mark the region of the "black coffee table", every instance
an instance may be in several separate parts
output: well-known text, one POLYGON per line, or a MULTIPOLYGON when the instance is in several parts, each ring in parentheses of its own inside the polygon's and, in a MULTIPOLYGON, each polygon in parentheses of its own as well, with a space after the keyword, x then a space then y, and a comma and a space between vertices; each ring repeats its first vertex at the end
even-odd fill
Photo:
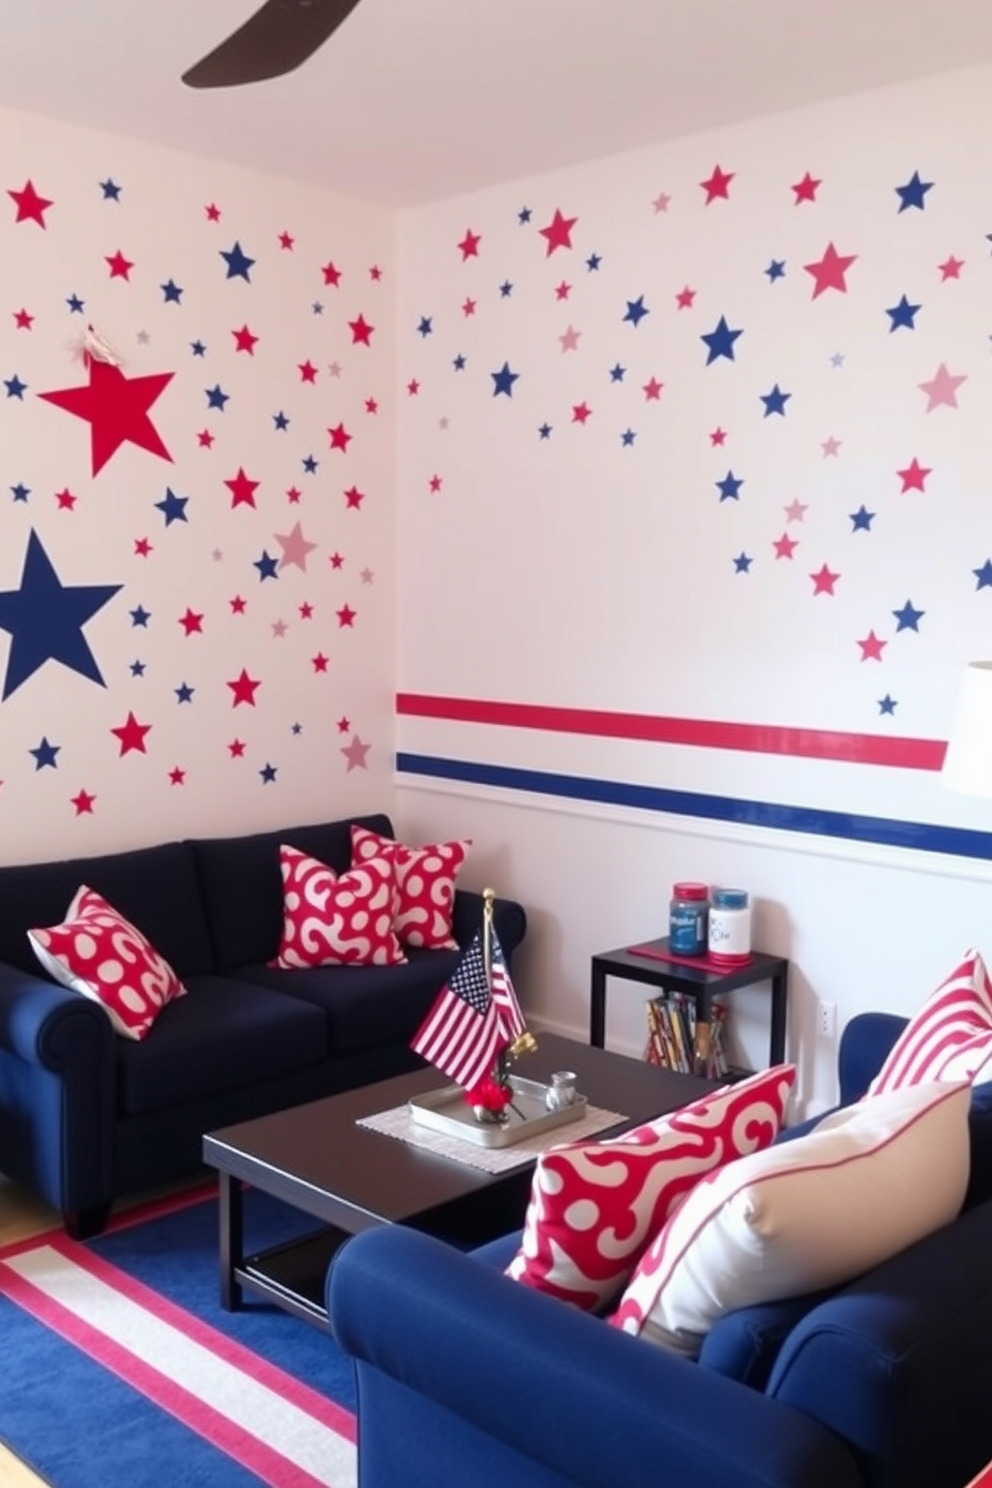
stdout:
MULTIPOLYGON (((325 1273, 337 1247, 351 1235, 380 1224, 403 1223, 462 1245, 481 1243, 522 1225, 531 1186, 533 1158, 506 1173, 493 1174, 357 1125, 357 1119, 400 1106, 412 1097, 446 1085, 445 1077, 432 1067, 215 1131, 203 1137, 203 1160, 219 1172, 221 1302, 229 1310, 237 1310, 248 1291, 326 1328, 323 1294, 325 1273), (256 1254, 246 1253, 242 1185, 256 1187, 322 1222, 322 1229, 304 1238, 256 1254)), ((596 1106, 625 1113, 612 1133, 682 1106, 718 1087, 719 1082, 682 1074, 550 1034, 540 1034, 538 1050, 515 1066, 524 1077, 546 1083, 555 1069, 575 1070, 579 1090, 596 1106)), ((558 1139, 568 1140, 567 1124, 558 1139)))

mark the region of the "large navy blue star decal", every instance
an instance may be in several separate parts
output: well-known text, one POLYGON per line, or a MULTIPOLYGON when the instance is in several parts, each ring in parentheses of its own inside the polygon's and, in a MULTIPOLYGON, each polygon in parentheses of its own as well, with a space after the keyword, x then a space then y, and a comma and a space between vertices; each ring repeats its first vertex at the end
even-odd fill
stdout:
POLYGON ((256 261, 244 253, 239 242, 236 241, 231 250, 220 250, 220 255, 225 261, 227 265, 227 280, 238 276, 250 283, 250 269, 256 261))
POLYGON ((36 533, 31 530, 19 590, 0 592, 0 628, 12 636, 2 696, 5 700, 49 660, 54 660, 103 686, 104 680, 82 631, 83 625, 119 591, 122 585, 63 586, 36 533))

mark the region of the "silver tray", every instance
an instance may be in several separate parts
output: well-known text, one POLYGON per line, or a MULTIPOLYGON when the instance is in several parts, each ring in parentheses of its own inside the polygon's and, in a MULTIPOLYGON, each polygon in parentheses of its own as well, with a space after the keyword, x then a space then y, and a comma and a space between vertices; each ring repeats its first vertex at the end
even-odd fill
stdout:
POLYGON ((545 1101, 548 1085, 511 1074, 509 1083, 513 1091, 513 1103, 506 1108, 507 1121, 484 1123, 478 1121, 460 1086, 451 1085, 409 1099, 409 1108, 413 1121, 448 1135, 488 1148, 505 1148, 532 1136, 581 1119, 586 1114, 588 1103, 587 1096, 578 1093, 572 1104, 557 1110, 547 1110, 545 1101))

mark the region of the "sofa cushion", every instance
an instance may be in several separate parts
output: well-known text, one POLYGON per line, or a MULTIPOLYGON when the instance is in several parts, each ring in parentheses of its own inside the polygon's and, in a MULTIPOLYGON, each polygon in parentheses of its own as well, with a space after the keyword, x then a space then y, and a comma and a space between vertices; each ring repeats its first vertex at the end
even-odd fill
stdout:
POLYGON ((42 966, 57 982, 99 1003, 106 1011, 117 1034, 139 1041, 146 1038, 164 1005, 186 992, 171 966, 160 956, 145 936, 98 893, 81 884, 60 925, 29 928, 28 937, 42 966))
POLYGON ((916 1084, 964 1079, 992 1079, 992 986, 983 959, 976 949, 968 950, 957 967, 942 981, 902 1031, 869 1088, 870 1096, 916 1084))
POLYGON ((837 1111, 806 1136, 740 1159, 700 1182, 646 1252, 611 1322, 625 1331, 694 1357, 717 1317, 728 1310, 829 1287, 856 1276, 957 1216, 968 1183, 968 1083, 914 1086, 837 1111))
POLYGON ((795 1078, 794 1066, 779 1066, 723 1088, 673 1112, 616 1137, 598 1141, 555 1145, 538 1158, 520 1247, 507 1270, 518 1281, 591 1311, 608 1302, 630 1277, 643 1252, 670 1215, 702 1177, 738 1157, 767 1147, 779 1131, 795 1078))
POLYGON ((283 928, 278 953, 270 964, 285 970, 336 964, 394 966, 406 961, 392 926, 398 897, 394 845, 384 841, 380 854, 340 874, 316 859, 283 843, 279 848, 283 896, 283 928))
POLYGON ((395 853, 398 896, 394 927, 403 944, 428 949, 457 949, 458 943, 451 932, 456 878, 471 845, 471 840, 452 841, 414 848, 393 842, 355 823, 351 831, 352 841, 353 865, 374 859, 391 847, 395 853))
POLYGON ((277 953, 282 927, 282 897, 279 850, 283 842, 341 872, 351 867, 351 826, 353 819, 387 837, 393 835, 389 817, 378 814, 228 838, 194 839, 188 844, 195 861, 217 971, 229 971, 241 965, 269 962, 277 953))
POLYGON ((301 1001, 231 978, 209 974, 188 979, 188 996, 170 1003, 159 1017, 152 1037, 142 1042, 118 1041, 118 1100, 121 1113, 129 1116, 191 1104, 230 1091, 265 1083, 320 1062, 327 1054, 326 1025, 318 1010, 301 1001))

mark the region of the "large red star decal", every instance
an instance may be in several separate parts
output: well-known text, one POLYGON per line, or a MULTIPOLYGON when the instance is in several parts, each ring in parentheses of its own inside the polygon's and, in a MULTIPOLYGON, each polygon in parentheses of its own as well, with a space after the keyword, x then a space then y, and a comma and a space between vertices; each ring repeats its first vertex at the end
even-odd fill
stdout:
POLYGON ((370 338, 375 328, 366 322, 363 315, 359 314, 358 319, 347 322, 352 333, 353 344, 363 344, 367 346, 371 345, 370 338))
POLYGON ((259 341, 259 337, 251 332, 245 323, 240 329, 236 329, 231 332, 235 340, 235 348, 237 352, 245 352, 253 356, 255 344, 259 341))
POLYGON ((885 640, 878 638, 872 628, 866 638, 856 641, 862 652, 861 661, 871 659, 881 661, 883 648, 888 644, 885 640))
POLYGON ((324 285, 338 287, 340 280, 342 271, 338 269, 331 260, 322 268, 323 279, 324 285))
POLYGON ((820 261, 804 265, 805 270, 813 276, 815 282, 812 296, 814 300, 826 290, 831 288, 846 293, 847 289, 845 278, 846 272, 856 260, 857 255, 840 255, 830 241, 820 261))
POLYGON ((910 465, 896 472, 902 482, 900 495, 912 490, 925 491, 925 481, 933 469, 929 467, 922 467, 915 456, 910 465))
POLYGON ((571 237, 571 231, 579 217, 565 218, 559 209, 556 209, 551 224, 539 230, 541 235, 545 237, 547 242, 546 257, 559 248, 572 248, 571 237))
POLYGON ((342 422, 327 430, 331 450, 336 449, 346 452, 348 444, 353 436, 347 432, 342 422))
POLYGON ((120 758, 131 751, 146 753, 145 738, 152 725, 142 725, 138 723, 133 713, 129 711, 125 724, 110 730, 118 739, 120 743, 120 758))
POLYGON ((75 797, 70 798, 70 803, 74 806, 76 815, 93 814, 93 807, 96 799, 96 795, 81 789, 75 797))
POLYGON ((232 493, 231 510, 242 504, 255 508, 256 504, 254 494, 261 482, 249 480, 243 468, 239 466, 236 476, 223 482, 232 493))
POLYGON ((808 201, 813 202, 816 198, 816 191, 823 182, 819 179, 812 178, 808 170, 800 181, 792 184, 791 188, 795 195, 795 205, 808 201))
POLYGON ((467 230, 463 239, 459 242, 458 246, 461 252, 463 262, 470 257, 478 256, 478 247, 482 235, 473 233, 470 229, 467 230))
POLYGON ((705 205, 709 205, 715 199, 729 199, 729 186, 735 174, 734 172, 725 172, 716 164, 710 177, 699 183, 706 193, 705 205))
POLYGON ((814 596, 823 593, 834 596, 834 586, 841 576, 839 573, 829 570, 828 566, 824 563, 818 571, 809 575, 814 585, 813 592, 814 596))
POLYGON ((154 374, 128 379, 118 366, 88 357, 89 385, 41 393, 39 397, 90 423, 92 475, 96 475, 124 442, 130 442, 170 462, 172 457, 151 421, 148 411, 172 379, 174 373, 154 374))
POLYGON ((260 680, 252 680, 244 667, 239 676, 233 681, 228 681, 226 685, 232 690, 233 696, 232 706, 236 707, 241 704, 255 706, 255 692, 261 684, 260 680))
POLYGON ((17 207, 15 222, 34 220, 44 229, 47 225, 44 220, 44 212, 53 204, 51 200, 41 197, 36 191, 30 178, 20 191, 8 190, 8 194, 14 201, 17 207))
POLYGON ((129 282, 129 274, 134 265, 133 261, 128 261, 119 249, 114 255, 104 257, 110 269, 110 278, 120 277, 129 282))

